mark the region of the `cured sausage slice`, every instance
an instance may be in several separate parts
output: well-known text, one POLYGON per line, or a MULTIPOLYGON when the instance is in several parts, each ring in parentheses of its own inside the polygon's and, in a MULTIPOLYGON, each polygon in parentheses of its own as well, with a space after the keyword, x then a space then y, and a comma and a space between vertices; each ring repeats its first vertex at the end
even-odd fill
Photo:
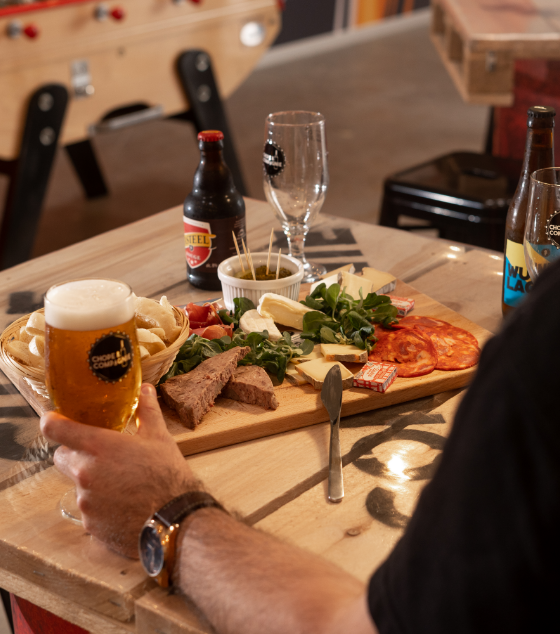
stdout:
POLYGON ((469 332, 461 328, 454 326, 446 321, 424 316, 407 316, 400 320, 399 321, 399 326, 411 327, 415 327, 423 330, 427 328, 432 329, 446 329, 449 335, 451 335, 455 338, 466 343, 470 343, 474 347, 478 348, 478 340, 469 332))
POLYGON ((378 342, 368 358, 371 361, 386 361, 398 364, 398 377, 413 377, 425 375, 433 371, 436 366, 438 358, 436 350, 431 340, 420 331, 410 328, 402 328, 383 336, 378 342))
POLYGON ((417 329, 430 338, 437 352, 438 359, 436 369, 449 371, 469 368, 477 363, 480 355, 480 351, 477 345, 473 345, 471 341, 461 337, 462 333, 467 332, 452 326, 437 328, 429 328, 425 326, 416 326, 415 330, 417 329))

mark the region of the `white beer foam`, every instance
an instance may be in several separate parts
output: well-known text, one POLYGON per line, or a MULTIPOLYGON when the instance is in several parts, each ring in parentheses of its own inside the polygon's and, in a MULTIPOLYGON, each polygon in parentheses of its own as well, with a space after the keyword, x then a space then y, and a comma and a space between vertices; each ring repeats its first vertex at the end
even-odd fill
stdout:
POLYGON ((87 331, 108 328, 122 324, 133 318, 135 305, 134 296, 127 285, 117 281, 97 279, 86 279, 68 282, 54 287, 49 290, 45 298, 45 321, 51 326, 59 329, 75 331, 87 331))

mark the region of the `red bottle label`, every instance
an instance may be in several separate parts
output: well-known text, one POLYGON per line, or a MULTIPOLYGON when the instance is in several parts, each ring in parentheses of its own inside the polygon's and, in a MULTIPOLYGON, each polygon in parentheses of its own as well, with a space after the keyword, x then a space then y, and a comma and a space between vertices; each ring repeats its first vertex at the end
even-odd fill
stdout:
POLYGON ((195 220, 184 217, 185 254, 187 262, 192 269, 197 268, 205 264, 211 257, 213 247, 212 242, 217 236, 211 232, 210 223, 195 220))

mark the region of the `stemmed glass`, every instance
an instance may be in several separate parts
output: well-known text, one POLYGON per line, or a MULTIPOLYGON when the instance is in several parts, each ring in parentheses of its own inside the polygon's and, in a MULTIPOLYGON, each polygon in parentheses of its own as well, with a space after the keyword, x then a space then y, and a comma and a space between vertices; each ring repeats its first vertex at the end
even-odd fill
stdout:
POLYGON ((531 176, 531 180, 524 240, 524 250, 527 267, 530 278, 534 282, 543 269, 560 256, 560 168, 545 168, 534 172, 531 176))
POLYGON ((304 267, 303 282, 314 282, 326 273, 326 267, 307 261, 304 252, 305 240, 311 226, 323 204, 328 184, 327 154, 325 132, 325 117, 319 113, 300 111, 287 111, 268 115, 265 127, 265 143, 263 156, 264 190, 266 198, 272 206, 288 240, 290 255, 298 259, 304 267))

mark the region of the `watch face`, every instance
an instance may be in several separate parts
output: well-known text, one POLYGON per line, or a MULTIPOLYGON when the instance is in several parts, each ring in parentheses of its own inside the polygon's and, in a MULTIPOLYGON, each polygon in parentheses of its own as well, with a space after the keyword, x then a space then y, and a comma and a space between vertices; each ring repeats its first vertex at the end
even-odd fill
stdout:
POLYGON ((140 556, 143 567, 150 576, 157 576, 163 568, 164 564, 164 555, 163 550, 158 533, 155 527, 149 525, 143 527, 140 537, 140 556))

